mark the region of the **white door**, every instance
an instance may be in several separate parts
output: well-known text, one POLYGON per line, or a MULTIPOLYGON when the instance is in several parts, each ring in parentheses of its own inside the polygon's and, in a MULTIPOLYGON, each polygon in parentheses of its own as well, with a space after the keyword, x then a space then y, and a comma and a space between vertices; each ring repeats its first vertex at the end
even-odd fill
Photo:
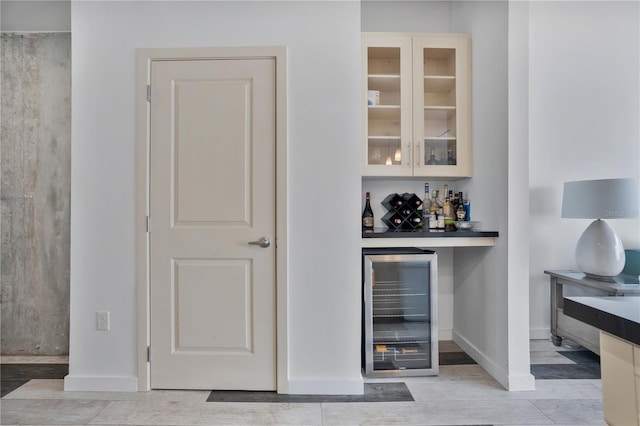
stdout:
POLYGON ((151 389, 223 389, 276 390, 275 208, 275 59, 266 59, 241 59, 153 61, 151 66, 150 165, 150 295, 151 389), (260 245, 263 236, 270 241, 260 245))

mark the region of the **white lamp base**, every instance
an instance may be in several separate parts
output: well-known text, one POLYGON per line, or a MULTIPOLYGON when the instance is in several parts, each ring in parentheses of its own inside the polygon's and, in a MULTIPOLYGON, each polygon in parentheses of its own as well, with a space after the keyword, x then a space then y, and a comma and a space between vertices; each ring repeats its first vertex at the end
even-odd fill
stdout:
POLYGON ((588 226, 578 241, 575 252, 575 258, 578 268, 586 274, 604 278, 616 276, 623 270, 625 263, 624 247, 620 239, 609 225, 602 220, 598 219, 588 226))

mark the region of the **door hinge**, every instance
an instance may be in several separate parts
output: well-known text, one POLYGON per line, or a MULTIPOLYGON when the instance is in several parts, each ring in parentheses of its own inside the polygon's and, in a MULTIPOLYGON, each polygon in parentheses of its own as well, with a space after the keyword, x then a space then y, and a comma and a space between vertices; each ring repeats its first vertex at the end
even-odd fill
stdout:
POLYGON ((147 101, 150 102, 151 102, 151 86, 149 85, 147 85, 147 101))
POLYGON ((151 356, 151 350, 149 345, 147 348, 147 361, 149 364, 151 356))
POLYGON ((149 233, 150 233, 151 224, 150 220, 150 216, 147 216, 146 219, 146 232, 149 233))

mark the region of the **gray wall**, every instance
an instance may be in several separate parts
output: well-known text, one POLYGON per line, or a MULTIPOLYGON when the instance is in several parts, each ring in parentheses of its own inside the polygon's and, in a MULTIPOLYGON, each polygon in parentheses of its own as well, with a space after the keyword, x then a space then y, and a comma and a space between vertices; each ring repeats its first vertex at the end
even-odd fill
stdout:
POLYGON ((2 33, 2 82, 0 175, 1 181, 1 354, 6 355, 62 355, 68 353, 69 342, 70 162, 71 94, 71 38, 69 33, 2 33))

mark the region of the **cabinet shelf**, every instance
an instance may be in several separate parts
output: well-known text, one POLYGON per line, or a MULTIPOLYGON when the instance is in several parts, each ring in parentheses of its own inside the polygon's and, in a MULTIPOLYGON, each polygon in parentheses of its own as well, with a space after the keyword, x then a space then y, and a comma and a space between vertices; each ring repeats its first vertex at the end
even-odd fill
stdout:
POLYGON ((400 75, 386 74, 369 74, 368 77, 368 86, 369 90, 377 90, 385 92, 400 92, 401 82, 400 75))
POLYGON ((456 76, 425 76, 424 79, 425 93, 450 93, 455 90, 456 76))
POLYGON ((437 110, 435 111, 442 110, 450 111, 452 110, 456 110, 456 107, 454 106, 438 105, 425 105, 424 108, 426 110, 437 110))
POLYGON ((399 135, 395 136, 377 135, 370 135, 369 134, 368 139, 372 140, 381 141, 398 141, 402 138, 399 135))
POLYGON ((389 120, 396 119, 400 119, 401 109, 399 105, 380 105, 378 106, 368 106, 369 119, 384 119, 389 120))

